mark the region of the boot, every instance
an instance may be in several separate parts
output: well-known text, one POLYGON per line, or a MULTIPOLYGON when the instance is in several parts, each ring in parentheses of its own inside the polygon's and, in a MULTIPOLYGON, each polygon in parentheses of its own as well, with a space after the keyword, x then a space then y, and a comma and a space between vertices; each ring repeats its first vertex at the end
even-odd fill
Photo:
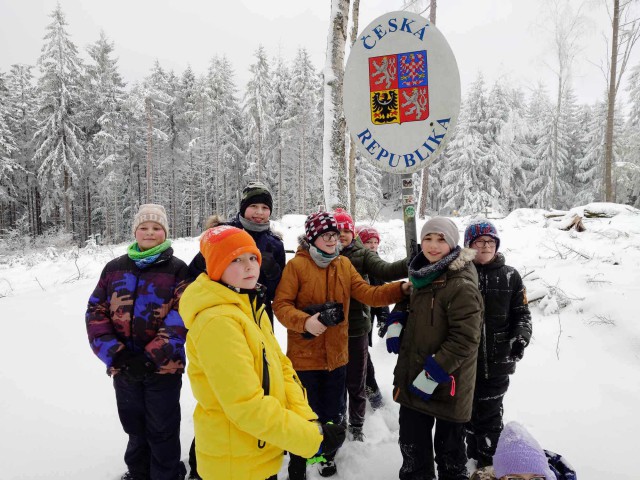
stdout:
POLYGON ((369 387, 365 388, 367 398, 369 401, 371 406, 374 411, 384 406, 384 401, 381 393, 379 389, 374 390, 369 387))
POLYGON ((334 460, 327 460, 318 464, 318 471, 322 477, 329 477, 335 475, 337 472, 337 467, 334 460))
POLYGON ((290 459, 288 467, 288 480, 306 480, 306 459, 296 455, 289 453, 290 459))
POLYGON ((349 425, 348 430, 350 438, 353 441, 363 442, 364 440, 363 426, 353 425, 349 425))

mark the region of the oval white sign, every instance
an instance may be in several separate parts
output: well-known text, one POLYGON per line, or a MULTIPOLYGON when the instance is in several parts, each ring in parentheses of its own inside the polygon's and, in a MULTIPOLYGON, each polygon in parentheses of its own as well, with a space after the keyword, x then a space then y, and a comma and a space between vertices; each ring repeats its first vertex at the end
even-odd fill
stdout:
POLYGON ((444 148, 457 121, 460 107, 460 81, 458 67, 452 51, 442 33, 421 16, 410 12, 391 12, 377 18, 361 32, 349 55, 344 76, 344 109, 347 125, 360 152, 375 165, 385 171, 398 174, 413 173, 430 164, 444 148))

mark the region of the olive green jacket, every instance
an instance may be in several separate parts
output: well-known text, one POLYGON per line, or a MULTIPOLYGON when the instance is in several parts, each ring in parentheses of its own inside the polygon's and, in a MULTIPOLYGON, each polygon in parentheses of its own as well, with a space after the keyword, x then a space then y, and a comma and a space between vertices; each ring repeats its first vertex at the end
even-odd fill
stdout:
MULTIPOLYGON (((471 261, 475 256, 475 249, 463 249, 458 257, 452 261, 447 270, 426 287, 414 289, 410 299, 409 316, 402 333, 400 352, 394 374, 394 400, 407 407, 450 422, 468 422, 471 417, 476 371, 477 356, 481 330, 483 310, 483 301, 478 288, 478 275, 471 261), (439 384, 430 399, 426 402, 407 389, 423 369, 426 358, 433 355, 438 364, 453 378, 452 382, 439 384)), ((421 252, 411 263, 410 270, 412 276, 420 276, 420 270, 429 264, 421 252)))
MULTIPOLYGON (((397 280, 407 277, 408 271, 407 262, 406 258, 393 263, 389 263, 381 259, 378 254, 366 248, 358 236, 350 246, 341 251, 341 255, 347 257, 360 275, 369 283, 369 275, 385 282, 397 280)), ((354 337, 368 334, 371 329, 371 322, 370 307, 352 298, 349 310, 349 337, 354 337)))

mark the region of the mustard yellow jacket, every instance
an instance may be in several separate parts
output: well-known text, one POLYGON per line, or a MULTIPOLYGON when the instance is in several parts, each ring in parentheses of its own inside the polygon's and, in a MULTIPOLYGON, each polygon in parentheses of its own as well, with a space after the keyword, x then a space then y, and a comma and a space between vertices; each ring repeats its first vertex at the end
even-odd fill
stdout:
POLYGON ((289 359, 284 355, 273 333, 269 319, 262 307, 256 311, 256 305, 247 294, 240 294, 219 283, 212 281, 203 272, 185 291, 181 299, 179 311, 188 329, 186 346, 188 362, 188 373, 193 393, 197 401, 194 418, 198 471, 205 480, 223 479, 262 480, 280 471, 284 450, 306 458, 313 456, 319 449, 322 436, 316 423, 310 421, 318 418, 308 405, 305 391, 297 377, 289 359))

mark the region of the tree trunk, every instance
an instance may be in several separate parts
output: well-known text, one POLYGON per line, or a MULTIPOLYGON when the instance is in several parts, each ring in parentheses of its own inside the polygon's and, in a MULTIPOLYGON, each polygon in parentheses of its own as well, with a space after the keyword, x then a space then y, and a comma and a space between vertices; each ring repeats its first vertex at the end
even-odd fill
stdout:
POLYGON ((614 201, 612 189, 612 170, 613 148, 613 135, 616 89, 616 77, 618 50, 619 16, 619 0, 614 0, 614 9, 612 25, 612 40, 611 59, 609 79, 608 102, 606 130, 605 137, 605 154, 604 177, 604 185, 605 201, 610 202, 614 201))
MULTIPOLYGON (((423 168, 422 173, 421 185, 420 200, 418 211, 418 216, 424 218, 426 215, 428 200, 429 174, 429 165, 423 168)), ((436 25, 436 18, 437 0, 430 0, 430 7, 429 20, 432 25, 436 25)))
POLYGON ((346 137, 346 126, 343 109, 343 91, 344 59, 350 0, 332 0, 331 7, 330 31, 328 36, 324 77, 324 116, 323 139, 323 182, 325 202, 325 208, 331 209, 333 205, 340 204, 345 205, 348 193, 345 151, 346 137))
MULTIPOLYGON (((355 162, 356 160, 356 146, 353 138, 349 136, 350 141, 348 167, 349 183, 349 211, 354 219, 356 218, 356 199, 357 195, 356 170, 355 162)), ((353 46, 357 39, 358 32, 359 8, 360 0, 354 0, 352 8, 352 27, 350 37, 351 46, 353 46)))

